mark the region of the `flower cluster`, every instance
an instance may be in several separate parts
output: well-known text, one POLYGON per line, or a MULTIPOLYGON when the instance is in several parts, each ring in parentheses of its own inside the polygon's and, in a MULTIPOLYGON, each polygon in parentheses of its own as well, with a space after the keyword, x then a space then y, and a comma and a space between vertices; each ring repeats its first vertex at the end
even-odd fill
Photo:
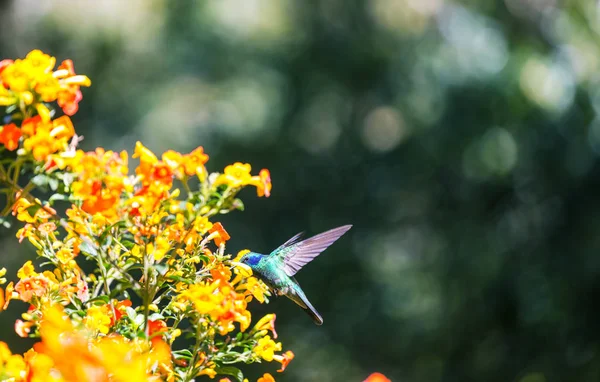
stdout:
MULTIPOLYGON (((235 363, 278 362, 282 372, 294 357, 292 351, 283 351, 275 330, 275 315, 269 314, 255 321, 249 308, 255 300, 260 303, 268 302, 269 289, 247 266, 236 261, 247 251, 233 255, 227 252, 226 245, 231 238, 217 215, 243 209, 243 203, 236 195, 246 186, 255 186, 258 196, 269 196, 271 191, 270 173, 265 168, 253 176, 250 164, 236 163, 226 167, 222 173, 207 171, 208 157, 201 146, 188 153, 168 151, 158 156, 138 141, 132 156, 140 163, 130 171, 129 155, 99 148, 92 152, 77 150, 78 138, 70 118, 77 110, 81 95, 80 86, 90 86, 90 79, 74 73, 72 61, 66 60, 54 71, 55 58, 34 50, 23 59, 0 61, 0 105, 6 106, 6 124, 0 128, 0 183, 5 187, 7 204, 2 216, 11 215, 23 225, 16 234, 20 241, 30 241, 44 265, 26 262, 0 295, 0 308, 5 309, 12 300, 27 303, 27 310, 14 325, 18 336, 40 339, 25 355, 14 354, 0 341, 0 380, 24 381, 137 380, 191 381, 200 376, 214 377, 221 375, 241 381, 245 379, 235 363), (37 189, 52 195, 43 201, 33 196, 37 189), (55 117, 54 101, 61 108, 63 115, 55 117), (31 180, 25 185, 18 184, 25 174, 31 180)), ((258 381, 274 381, 273 375, 267 373, 258 381)), ((0 283, 5 284, 4 271, 0 270, 0 283)))

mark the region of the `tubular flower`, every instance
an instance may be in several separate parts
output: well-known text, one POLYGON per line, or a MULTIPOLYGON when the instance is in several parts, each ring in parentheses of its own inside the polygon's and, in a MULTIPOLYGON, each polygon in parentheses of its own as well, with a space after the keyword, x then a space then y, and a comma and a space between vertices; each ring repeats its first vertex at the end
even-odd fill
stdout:
POLYGON ((203 165, 209 160, 209 156, 205 154, 202 145, 194 150, 190 153, 183 156, 183 165, 185 173, 189 176, 197 175, 202 181, 204 175, 206 171, 203 165))
POLYGON ((277 334, 275 330, 275 323, 276 315, 274 314, 267 314, 256 323, 253 329, 253 332, 257 332, 265 330, 269 330, 273 333, 273 338, 276 339, 277 338, 277 334))
POLYGON ((221 223, 217 222, 209 230, 210 234, 214 234, 214 240, 216 245, 219 246, 224 243, 230 239, 230 236, 224 228, 221 223))
POLYGON ((250 184, 252 180, 250 173, 251 169, 251 165, 246 163, 237 162, 232 165, 227 166, 224 171, 224 174, 221 174, 217 179, 215 183, 219 185, 221 184, 225 184, 231 187, 235 188, 250 184))
POLYGON ((273 358, 276 361, 281 363, 281 368, 276 371, 281 372, 282 372, 286 369, 288 365, 295 356, 293 352, 291 351, 286 351, 286 352, 280 355, 274 355, 273 358))
POLYGON ((269 198, 272 187, 271 179, 269 170, 265 169, 262 169, 257 176, 252 177, 251 183, 257 188, 257 195, 260 197, 264 196, 269 198))
POLYGON ((275 351, 281 351, 282 347, 281 343, 277 343, 272 340, 270 336, 267 335, 259 339, 256 345, 253 350, 254 354, 260 357, 269 362, 273 360, 275 351))

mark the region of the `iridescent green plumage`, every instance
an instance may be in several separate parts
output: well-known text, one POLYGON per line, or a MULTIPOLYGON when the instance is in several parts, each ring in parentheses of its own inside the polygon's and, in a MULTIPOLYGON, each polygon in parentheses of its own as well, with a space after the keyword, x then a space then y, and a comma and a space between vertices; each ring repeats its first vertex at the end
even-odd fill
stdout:
POLYGON ((325 232, 300 242, 301 233, 296 235, 268 255, 252 252, 248 253, 239 260, 250 267, 254 273, 258 277, 278 295, 285 295, 305 310, 312 318, 316 324, 321 325, 323 321, 320 315, 308 300, 298 283, 293 276, 305 265, 321 253, 353 226, 345 225, 325 232))

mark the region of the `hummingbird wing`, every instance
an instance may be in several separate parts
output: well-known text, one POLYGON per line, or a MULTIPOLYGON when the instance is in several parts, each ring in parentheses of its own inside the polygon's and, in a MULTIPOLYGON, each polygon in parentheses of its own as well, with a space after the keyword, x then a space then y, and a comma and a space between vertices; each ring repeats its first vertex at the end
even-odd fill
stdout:
POLYGON ((297 242, 301 234, 295 236, 279 248, 272 252, 272 255, 277 256, 283 263, 285 273, 290 277, 294 275, 305 265, 315 258, 337 240, 353 226, 351 225, 347 225, 332 229, 310 238, 303 241, 297 242))
POLYGON ((304 232, 299 232, 301 233, 298 233, 288 240, 283 244, 273 251, 272 252, 272 253, 276 253, 281 250, 287 247, 291 246, 299 241, 304 234, 304 232))

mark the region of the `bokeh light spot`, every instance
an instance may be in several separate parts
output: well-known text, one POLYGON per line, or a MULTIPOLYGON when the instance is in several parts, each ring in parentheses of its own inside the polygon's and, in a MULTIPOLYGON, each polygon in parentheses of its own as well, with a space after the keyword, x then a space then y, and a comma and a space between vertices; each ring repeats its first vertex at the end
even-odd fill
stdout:
POLYGON ((400 112, 394 108, 385 106, 376 108, 369 113, 366 118, 363 127, 363 141, 366 146, 373 151, 382 152, 387 152, 392 150, 407 136, 407 128, 400 112))

